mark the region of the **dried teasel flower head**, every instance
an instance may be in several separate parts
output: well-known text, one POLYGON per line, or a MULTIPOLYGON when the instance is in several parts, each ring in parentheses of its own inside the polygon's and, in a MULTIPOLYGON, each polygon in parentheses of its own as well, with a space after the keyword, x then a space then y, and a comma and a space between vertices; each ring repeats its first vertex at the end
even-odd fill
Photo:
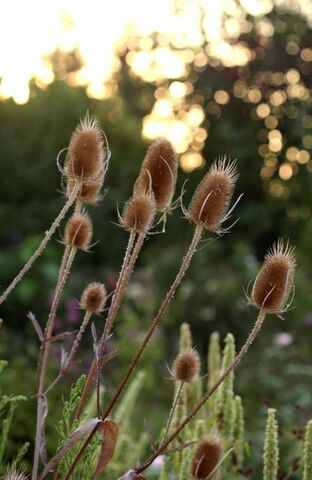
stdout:
POLYGON ((172 368, 172 372, 174 379, 183 382, 190 383, 199 372, 200 368, 200 361, 199 356, 196 350, 189 347, 184 350, 178 354, 173 363, 172 368))
POLYGON ((235 162, 229 161, 225 157, 214 162, 198 186, 193 196, 188 210, 186 214, 187 218, 192 222, 196 224, 201 224, 206 229, 216 233, 222 233, 221 224, 228 219, 234 207, 229 211, 229 207, 238 175, 235 162))
POLYGON ((91 242, 93 230, 92 222, 89 216, 85 211, 81 213, 74 213, 68 220, 65 228, 64 241, 65 245, 76 247, 77 249, 86 250, 89 248, 91 242))
POLYGON ((65 167, 65 174, 70 179, 76 179, 86 181, 94 180, 105 170, 104 161, 104 135, 95 117, 90 117, 88 113, 79 124, 74 131, 72 135, 68 149, 65 167))
POLYGON ((28 480, 28 476, 23 472, 19 472, 14 468, 9 468, 3 476, 1 476, 1 480, 28 480))
POLYGON ((156 212, 156 208, 155 201, 153 193, 150 191, 146 193, 139 193, 134 194, 126 204, 123 211, 120 221, 121 226, 127 230, 131 231, 135 231, 139 233, 144 233, 148 232, 152 225, 156 212))
POLYGON ((207 479, 210 474, 214 471, 221 459, 222 451, 222 444, 220 438, 216 435, 209 435, 204 438, 199 442, 192 458, 191 471, 193 478, 199 480, 203 479, 207 479))
POLYGON ((147 193, 151 188, 154 194, 157 212, 165 212, 169 210, 174 193, 177 179, 178 161, 175 151, 171 143, 166 138, 159 138, 152 143, 148 150, 144 159, 140 173, 134 186, 134 193, 141 192, 147 193))
MULTIPOLYGON (((97 179, 90 181, 83 182, 77 196, 77 201, 83 204, 96 204, 101 198, 100 192, 104 181, 104 175, 102 172, 97 179)), ((75 185, 75 181, 73 178, 69 178, 67 182, 66 194, 68 198, 70 196, 75 185)))
POLYGON ((83 292, 81 298, 80 303, 80 307, 87 312, 94 313, 98 314, 102 312, 104 308, 106 299, 106 290, 103 284, 97 282, 93 282, 88 285, 83 292))
POLYGON ((287 308, 286 304, 294 285, 294 274, 296 263, 294 249, 288 243, 284 245, 283 241, 279 240, 270 248, 265 257, 263 265, 256 278, 252 289, 251 298, 251 303, 260 309, 265 310, 270 313, 274 313, 278 314, 283 312, 287 308))

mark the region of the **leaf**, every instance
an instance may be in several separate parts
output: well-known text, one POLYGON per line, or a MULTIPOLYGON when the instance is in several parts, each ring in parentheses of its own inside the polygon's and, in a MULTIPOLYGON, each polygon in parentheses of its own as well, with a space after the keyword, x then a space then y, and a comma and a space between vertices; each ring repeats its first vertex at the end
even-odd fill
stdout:
POLYGON ((49 342, 55 342, 63 340, 68 337, 73 335, 78 332, 76 331, 71 331, 67 332, 64 332, 60 334, 53 336, 49 338, 49 342))
POLYGON ((48 463, 45 467, 40 478, 42 480, 49 472, 53 467, 57 465, 62 458, 86 435, 90 433, 97 424, 102 422, 102 420, 98 418, 94 418, 89 420, 77 428, 70 436, 66 442, 56 453, 48 463))
POLYGON ((47 400, 45 395, 43 395, 38 398, 38 405, 40 412, 41 423, 39 428, 40 428, 39 450, 40 456, 41 459, 43 464, 47 464, 47 453, 46 449, 45 432, 45 423, 48 412, 48 407, 47 400))
POLYGON ((40 341, 43 342, 44 338, 43 332, 35 316, 32 312, 29 311, 27 315, 28 318, 31 322, 37 334, 40 341))
POLYGON ((119 433, 119 429, 118 425, 114 422, 110 420, 105 420, 102 429, 102 433, 104 441, 101 450, 98 462, 93 478, 94 479, 105 469, 109 462, 113 457, 119 433))

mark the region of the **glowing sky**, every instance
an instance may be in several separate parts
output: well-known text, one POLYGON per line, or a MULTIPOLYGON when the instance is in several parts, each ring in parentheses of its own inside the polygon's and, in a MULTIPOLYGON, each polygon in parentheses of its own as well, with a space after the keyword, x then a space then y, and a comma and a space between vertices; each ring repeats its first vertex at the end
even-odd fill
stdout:
MULTIPOLYGON (((204 32, 212 53, 224 57, 225 62, 229 60, 233 54, 228 44, 222 40, 220 35, 223 10, 232 16, 231 21, 227 22, 226 29, 230 36, 240 33, 241 19, 241 11, 232 0, 189 0, 177 2, 179 10, 174 12, 172 0, 159 0, 155 1, 143 0, 115 0, 110 2, 103 0, 27 0, 12 0, 3 2, 0 19, 0 94, 2 98, 13 97, 16 102, 25 103, 29 97, 28 82, 34 76, 43 84, 53 81, 53 73, 46 57, 58 49, 66 52, 77 48, 85 64, 75 80, 78 84, 87 85, 89 94, 98 97, 105 97, 105 82, 119 66, 114 52, 126 41, 130 30, 139 36, 146 36, 155 31, 165 38, 173 39, 177 46, 187 45, 191 48, 200 44, 203 40, 199 25, 200 6, 205 15, 204 32)), ((158 55, 159 74, 173 78, 181 76, 184 71, 184 60, 164 49, 158 55)), ((271 0, 241 0, 241 6, 253 15, 261 15, 271 10, 271 0)), ((134 70, 144 76, 149 67, 150 59, 143 52, 134 61, 134 70)), ((247 60, 248 52, 239 52, 235 61, 243 63, 247 60)), ((301 2, 301 9, 306 2, 301 2)))

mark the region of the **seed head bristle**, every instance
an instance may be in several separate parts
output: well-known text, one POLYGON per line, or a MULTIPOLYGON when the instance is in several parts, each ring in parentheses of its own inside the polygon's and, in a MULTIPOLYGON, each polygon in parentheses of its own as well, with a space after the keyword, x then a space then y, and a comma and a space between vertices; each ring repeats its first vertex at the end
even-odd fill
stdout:
POLYGON ((148 150, 144 159, 140 173, 134 187, 134 193, 140 192, 147 193, 151 188, 155 196, 156 210, 159 212, 167 211, 170 207, 175 189, 177 177, 178 161, 175 151, 171 143, 166 138, 159 138, 152 143, 148 150))
POLYGON ((187 214, 190 221, 196 224, 201 224, 208 230, 218 233, 221 231, 221 224, 226 218, 236 182, 238 177, 236 163, 229 161, 225 157, 216 161, 210 168, 198 186, 191 201, 187 214))
POLYGON ((144 233, 148 232, 151 227, 156 213, 156 209, 154 196, 152 192, 146 193, 140 193, 134 194, 131 198, 126 204, 123 211, 121 219, 121 226, 127 230, 131 231, 135 231, 140 233, 144 233))
POLYGON ((74 213, 68 220, 65 228, 64 243, 69 246, 73 246, 79 249, 83 250, 87 250, 90 245, 93 231, 92 222, 89 216, 86 212, 81 213, 74 213))
POLYGON ((172 368, 172 372, 174 379, 183 382, 190 383, 199 372, 200 368, 200 361, 198 353, 195 349, 189 347, 183 351, 178 354, 173 363, 172 368))
POLYGON ((103 169, 104 151, 103 133, 98 124, 98 122, 95 117, 91 117, 87 114, 85 118, 78 124, 72 135, 68 149, 67 157, 65 165, 65 173, 69 179, 92 180, 96 178, 103 169))
MULTIPOLYGON (((77 196, 77 200, 82 203, 89 204, 96 204, 101 198, 100 191, 103 185, 104 179, 103 172, 98 178, 91 181, 87 181, 82 183, 81 187, 77 196)), ((67 183, 66 194, 68 198, 73 190, 75 184, 75 180, 69 178, 67 183)))
POLYGON ((192 459, 191 470, 192 475, 194 479, 202 480, 206 479, 213 471, 217 466, 221 459, 222 451, 222 444, 220 438, 216 435, 209 435, 201 440, 198 445, 196 449, 192 459))
POLYGON ((89 312, 98 314, 102 312, 104 308, 106 299, 106 290, 103 284, 97 282, 93 282, 88 285, 83 292, 81 298, 80 303, 80 307, 84 310, 89 312))
POLYGON ((0 480, 28 480, 28 476, 24 473, 26 472, 19 472, 14 468, 9 468, 3 476, 2 475, 0 480))
POLYGON ((296 263, 294 249, 287 243, 285 246, 282 240, 278 240, 268 251, 265 257, 264 262, 255 280, 252 291, 251 297, 251 301, 257 308, 266 310, 271 313, 281 313, 285 307, 290 294, 293 288, 293 282, 296 263))

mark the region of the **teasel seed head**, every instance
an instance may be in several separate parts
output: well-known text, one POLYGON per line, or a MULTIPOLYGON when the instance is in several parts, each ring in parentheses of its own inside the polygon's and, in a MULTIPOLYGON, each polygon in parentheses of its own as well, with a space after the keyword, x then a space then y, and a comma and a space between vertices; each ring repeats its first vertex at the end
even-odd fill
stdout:
POLYGON ((135 231, 139 233, 144 233, 148 232, 152 225, 156 212, 156 208, 154 196, 152 192, 145 193, 138 193, 134 194, 126 204, 123 211, 120 221, 121 226, 127 230, 131 231, 135 231))
MULTIPOLYGON (((83 204, 96 204, 101 198, 100 191, 103 185, 104 177, 103 173, 97 177, 99 178, 90 181, 86 181, 82 183, 81 187, 77 196, 77 200, 83 204)), ((69 178, 67 183, 66 192, 67 198, 71 194, 75 184, 75 180, 73 178, 69 178)))
POLYGON ((213 471, 217 466, 221 459, 222 451, 222 444, 220 438, 216 435, 210 435, 205 437, 199 442, 192 458, 191 471, 194 479, 203 480, 207 478, 213 471))
POLYGON ((225 157, 214 162, 198 186, 194 194, 186 215, 189 220, 193 223, 202 225, 206 229, 216 233, 222 233, 221 225, 229 217, 230 213, 229 208, 238 174, 235 162, 228 161, 225 157))
POLYGON ((151 189, 154 193, 157 212, 167 212, 170 208, 176 185, 178 165, 177 157, 174 149, 171 143, 166 138, 159 138, 153 142, 149 148, 143 161, 142 167, 138 178, 134 186, 134 193, 141 192, 147 193, 151 189))
POLYGON ((65 228, 64 243, 69 246, 73 246, 77 248, 77 249, 86 250, 89 248, 91 242, 92 236, 93 231, 92 222, 89 216, 86 212, 81 213, 74 213, 68 220, 65 228))
POLYGON ((2 475, 0 480, 28 480, 28 476, 23 472, 19 472, 14 468, 9 468, 3 476, 2 475))
POLYGON ((293 289, 295 268, 296 264, 294 248, 289 246, 289 244, 284 245, 283 241, 281 239, 273 245, 265 256, 264 262, 255 280, 251 295, 251 303, 257 307, 270 313, 274 313, 278 314, 283 312, 290 294, 293 289))
POLYGON ((95 179, 103 169, 104 157, 104 139, 102 130, 101 130, 95 117, 90 117, 88 113, 83 120, 79 124, 74 131, 72 135, 68 149, 65 167, 65 173, 69 179, 75 179, 87 181, 95 179))
POLYGON ((182 382, 191 383, 194 378, 199 373, 200 367, 200 361, 199 356, 196 350, 192 348, 187 348, 180 352, 175 359, 172 366, 172 372, 174 379, 182 382))
POLYGON ((83 292, 81 298, 80 303, 80 307, 84 310, 88 312, 98 314, 102 312, 104 308, 106 300, 106 290, 103 284, 97 282, 93 282, 88 285, 83 292))

